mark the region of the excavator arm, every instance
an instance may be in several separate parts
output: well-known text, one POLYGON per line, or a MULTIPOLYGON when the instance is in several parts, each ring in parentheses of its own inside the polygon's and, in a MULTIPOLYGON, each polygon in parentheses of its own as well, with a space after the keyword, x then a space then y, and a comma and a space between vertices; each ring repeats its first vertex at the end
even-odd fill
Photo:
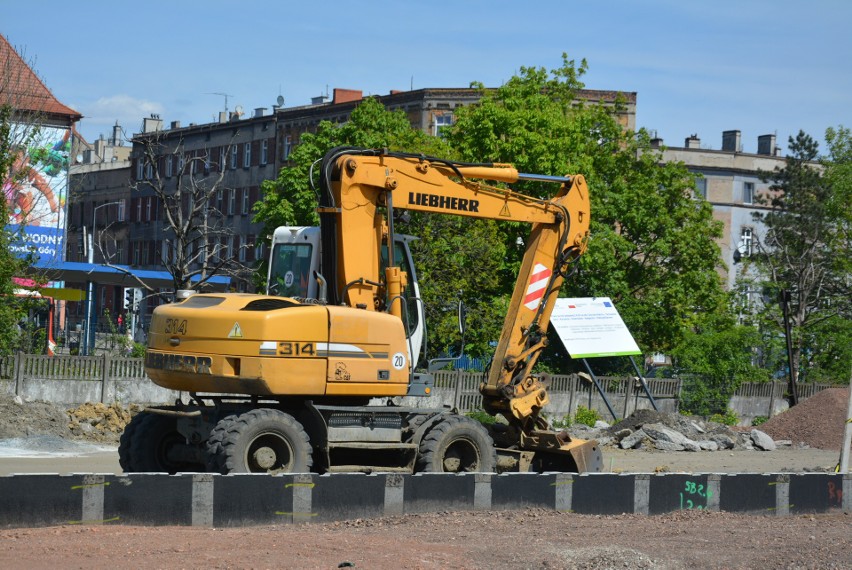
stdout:
POLYGON ((323 250, 322 272, 329 285, 329 302, 372 310, 385 311, 402 318, 401 292, 407 279, 393 259, 393 247, 388 247, 388 264, 381 272, 381 244, 392 244, 394 209, 400 209, 533 224, 523 260, 490 371, 480 388, 486 411, 502 414, 525 434, 542 427, 537 415, 548 399, 545 383, 530 372, 546 342, 546 331, 560 286, 585 248, 589 230, 590 208, 588 189, 582 176, 561 177, 522 174, 509 165, 460 163, 402 153, 338 147, 328 153, 322 163, 319 211, 324 243, 334 245, 323 250), (481 182, 486 181, 512 183, 522 180, 537 180, 560 185, 552 199, 540 199, 481 182))

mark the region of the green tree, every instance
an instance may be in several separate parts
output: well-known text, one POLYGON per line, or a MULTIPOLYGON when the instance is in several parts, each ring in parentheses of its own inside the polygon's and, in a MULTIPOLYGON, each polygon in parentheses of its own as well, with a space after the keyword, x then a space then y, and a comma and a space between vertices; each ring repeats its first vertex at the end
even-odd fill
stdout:
POLYGON ((844 381, 850 365, 848 348, 852 342, 848 321, 852 316, 852 196, 852 139, 849 129, 840 127, 826 131, 829 154, 820 158, 817 141, 802 131, 788 141, 790 152, 783 168, 761 174, 764 180, 771 182, 769 192, 756 198, 758 202, 772 209, 752 215, 757 223, 756 253, 746 260, 756 269, 757 278, 753 288, 763 291, 766 302, 757 316, 773 337, 784 332, 783 318, 777 300, 781 290, 790 292, 790 312, 793 376, 797 381, 822 379, 839 373, 835 381, 844 381))
MULTIPOLYGON (((577 97, 587 66, 585 60, 578 64, 563 55, 563 66, 549 73, 541 68, 524 68, 497 90, 484 91, 480 104, 457 110, 457 120, 447 138, 463 159, 512 163, 521 171, 555 175, 584 174, 589 184, 592 203, 592 233, 587 252, 581 260, 579 276, 566 284, 564 291, 571 296, 611 296, 643 350, 660 351, 673 348, 693 326, 697 314, 717 311, 725 302, 717 269, 721 263, 719 249, 714 240, 721 233, 721 225, 713 220, 710 204, 694 197, 694 178, 682 164, 663 163, 660 152, 651 148, 648 133, 627 131, 619 122, 620 101, 613 106, 583 104, 577 97)), ((509 225, 502 228, 505 247, 511 257, 505 265, 504 293, 511 288, 521 252, 511 246, 527 229, 509 225)), ((519 191, 544 198, 556 191, 551 184, 527 182, 515 185, 519 191)))
POLYGON ((680 407, 683 412, 701 415, 725 414, 730 398, 742 382, 766 381, 770 379, 769 371, 753 364, 755 355, 753 348, 760 343, 760 332, 753 326, 735 324, 735 320, 731 314, 722 312, 705 316, 693 329, 686 332, 681 341, 672 351, 675 366, 684 378, 684 385, 680 407))

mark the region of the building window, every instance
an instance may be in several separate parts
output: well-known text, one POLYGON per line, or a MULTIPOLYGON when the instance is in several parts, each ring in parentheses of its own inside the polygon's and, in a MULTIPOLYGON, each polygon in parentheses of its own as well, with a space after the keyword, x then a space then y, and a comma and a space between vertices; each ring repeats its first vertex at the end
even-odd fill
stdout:
POLYGON ((741 234, 739 248, 738 248, 742 256, 745 257, 752 255, 753 249, 753 232, 752 228, 748 227, 743 227, 741 230, 741 234))
POLYGON ((238 245, 239 249, 238 254, 238 258, 240 262, 246 262, 246 249, 245 238, 241 234, 238 238, 238 245))
POLYGON ((146 210, 145 217, 144 221, 148 222, 151 221, 152 217, 152 198, 147 196, 146 201, 146 210))
POLYGON ((144 164, 142 159, 138 159, 137 162, 137 168, 136 179, 138 180, 142 180, 143 176, 143 172, 144 164))
POLYGON ((221 172, 225 169, 226 159, 226 150, 224 147, 220 148, 220 156, 217 171, 221 172))
POLYGON ((244 146, 244 154, 243 167, 248 169, 251 165, 251 147, 252 143, 248 142, 244 146))
POLYGON ((284 139, 283 154, 283 159, 288 159, 292 149, 292 140, 290 135, 286 135, 284 139))
POLYGON ((249 212, 249 191, 246 187, 242 191, 242 196, 241 213, 246 216, 249 212))
POLYGON ((169 154, 166 158, 166 177, 169 178, 173 176, 173 156, 169 154))
POLYGON ((228 189, 228 215, 234 215, 235 211, 235 199, 236 189, 228 189))
POLYGON ((153 177, 153 167, 151 163, 150 162, 146 164, 145 172, 145 176, 146 180, 151 180, 153 177))
POLYGON ((268 139, 261 140, 260 161, 260 165, 266 165, 268 161, 268 139))
POLYGON ((749 182, 745 182, 743 186, 743 204, 752 204, 754 197, 754 183, 749 182))
POLYGON ((449 127, 452 126, 454 117, 452 113, 446 113, 434 116, 433 136, 443 137, 446 135, 442 132, 449 127))
POLYGON ((696 196, 702 198, 706 200, 707 198, 707 179, 702 177, 703 178, 696 178, 695 182, 696 192, 696 196))
POLYGON ((124 199, 118 200, 117 215, 117 220, 115 221, 121 222, 125 221, 125 215, 126 203, 124 199))
POLYGON ((230 167, 231 169, 235 169, 237 168, 238 156, 238 147, 235 145, 231 147, 231 154, 230 167))
POLYGON ((218 189, 216 195, 216 201, 215 208, 217 212, 221 214, 222 213, 223 201, 223 191, 222 189, 218 189))

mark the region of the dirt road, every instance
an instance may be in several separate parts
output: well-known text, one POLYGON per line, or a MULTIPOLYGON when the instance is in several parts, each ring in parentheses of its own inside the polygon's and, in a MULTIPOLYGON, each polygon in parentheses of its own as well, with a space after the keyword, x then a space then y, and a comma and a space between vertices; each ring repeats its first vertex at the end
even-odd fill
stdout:
MULTIPOLYGON (((605 471, 620 472, 763 473, 817 471, 832 470, 838 461, 839 452, 809 448, 805 449, 780 448, 769 452, 750 450, 733 450, 710 452, 668 452, 625 450, 609 447, 603 449, 605 471)), ((121 473, 117 452, 113 447, 79 444, 79 452, 62 456, 0 456, 0 476, 15 473, 121 473)))

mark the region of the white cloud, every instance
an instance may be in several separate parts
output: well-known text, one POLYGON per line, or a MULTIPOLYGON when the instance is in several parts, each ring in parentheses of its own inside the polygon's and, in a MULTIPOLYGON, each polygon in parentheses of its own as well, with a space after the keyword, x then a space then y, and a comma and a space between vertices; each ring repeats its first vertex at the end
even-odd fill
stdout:
POLYGON ((109 135, 116 122, 128 133, 140 132, 143 118, 148 117, 152 114, 162 114, 164 108, 162 104, 157 102, 138 99, 128 95, 120 94, 107 97, 102 97, 92 103, 77 106, 84 117, 78 125, 78 129, 87 140, 94 141, 100 134, 109 135))

